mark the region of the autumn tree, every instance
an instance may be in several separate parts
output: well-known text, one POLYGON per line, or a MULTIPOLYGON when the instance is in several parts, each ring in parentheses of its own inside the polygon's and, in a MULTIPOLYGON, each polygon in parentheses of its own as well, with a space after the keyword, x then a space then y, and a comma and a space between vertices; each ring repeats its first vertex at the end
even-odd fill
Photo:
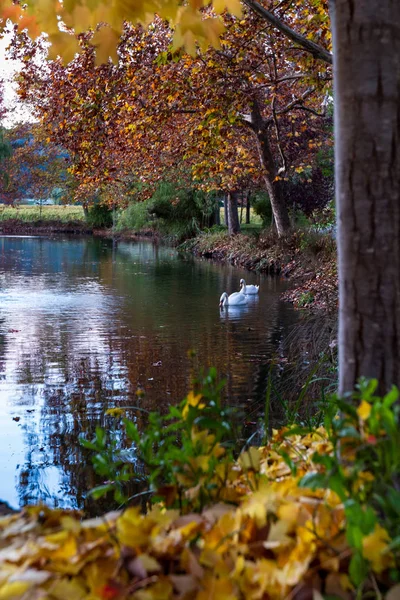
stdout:
MULTIPOLYGON (((330 80, 329 71, 319 71, 314 60, 298 67, 283 36, 277 38, 256 15, 249 13, 241 22, 227 15, 221 20, 226 31, 220 39, 224 50, 210 50, 195 57, 173 52, 171 30, 158 19, 148 31, 126 26, 118 51, 119 63, 96 66, 90 33, 79 37, 83 53, 67 66, 56 60, 40 70, 33 61, 34 47, 25 40, 14 44, 14 49, 26 56, 21 94, 30 99, 52 138, 65 146, 71 154, 74 174, 80 181, 80 189, 88 194, 90 186, 101 188, 110 179, 120 182, 132 172, 142 180, 159 181, 163 173, 185 171, 201 185, 226 192, 234 205, 237 190, 242 189, 250 179, 263 181, 272 203, 278 234, 282 235, 290 225, 282 182, 294 167, 301 168, 301 159, 308 160, 316 131, 315 120, 321 110, 322 99, 330 80), (302 133, 306 128, 312 133, 302 146, 302 133)), ((237 231, 238 223, 232 218, 231 232, 237 231)))
MULTIPOLYGON (((139 60, 135 57, 136 37, 127 40, 126 65, 127 75, 132 89, 121 112, 127 128, 135 131, 134 144, 152 120, 158 122, 157 130, 173 131, 172 145, 178 128, 187 133, 179 139, 178 147, 186 162, 192 165, 193 176, 199 180, 211 178, 227 191, 236 191, 248 175, 263 181, 270 198, 279 235, 283 235, 290 225, 283 183, 293 168, 301 168, 318 145, 312 143, 318 129, 315 124, 323 111, 323 99, 330 82, 329 70, 311 60, 299 65, 284 37, 278 37, 254 14, 250 13, 241 21, 225 15, 223 20, 225 32, 221 37, 222 50, 210 50, 195 57, 184 55, 178 61, 171 50, 159 56, 157 69, 144 53, 139 60), (305 128, 311 133, 303 147, 300 142, 305 128), (134 88, 137 81, 140 90, 134 88)), ((157 139, 151 145, 157 147, 157 139)))
POLYGON ((67 194, 71 184, 66 168, 67 157, 61 148, 42 139, 40 124, 21 124, 10 129, 4 130, 4 142, 9 149, 6 157, 3 162, 3 169, 5 174, 0 190, 0 201, 10 204, 25 197, 48 197, 54 187, 62 188, 67 194))

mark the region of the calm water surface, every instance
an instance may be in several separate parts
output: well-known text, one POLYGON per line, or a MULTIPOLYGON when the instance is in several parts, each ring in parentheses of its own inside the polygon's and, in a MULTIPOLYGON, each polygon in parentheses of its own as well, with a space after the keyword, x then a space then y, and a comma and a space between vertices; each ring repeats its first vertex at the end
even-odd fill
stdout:
POLYGON ((188 350, 196 350, 198 366, 214 365, 227 380, 226 399, 230 404, 250 406, 264 396, 269 361, 277 352, 287 329, 294 320, 292 309, 278 300, 285 283, 230 267, 181 257, 173 250, 148 243, 117 243, 90 238, 74 239, 23 237, 0 237, 0 498, 16 506, 41 500, 61 506, 84 506, 87 489, 94 484, 91 466, 84 458, 78 440, 80 433, 91 435, 98 424, 104 424, 104 411, 115 406, 141 406, 152 409, 162 409, 182 399, 188 389, 192 364, 188 356, 188 350), (260 297, 251 298, 247 306, 220 311, 218 305, 221 292, 238 290, 241 276, 248 283, 261 283, 260 297), (144 388, 145 396, 138 401, 137 388, 144 388))

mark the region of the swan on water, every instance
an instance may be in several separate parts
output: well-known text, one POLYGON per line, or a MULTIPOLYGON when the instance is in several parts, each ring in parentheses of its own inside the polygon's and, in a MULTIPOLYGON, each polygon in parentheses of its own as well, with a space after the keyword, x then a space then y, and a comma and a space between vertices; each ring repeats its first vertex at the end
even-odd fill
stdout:
POLYGON ((249 295, 258 294, 259 290, 259 285, 246 285, 246 283, 244 279, 240 279, 240 286, 241 292, 242 294, 249 295))
POLYGON ((241 292, 235 292, 229 295, 225 291, 221 296, 219 304, 220 308, 222 308, 225 306, 235 306, 247 304, 247 300, 245 295, 241 292))

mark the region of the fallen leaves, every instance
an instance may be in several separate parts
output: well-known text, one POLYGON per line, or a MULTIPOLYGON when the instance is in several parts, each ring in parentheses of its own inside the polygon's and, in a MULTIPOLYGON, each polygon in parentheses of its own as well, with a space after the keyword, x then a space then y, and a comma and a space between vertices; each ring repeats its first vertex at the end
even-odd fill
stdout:
MULTIPOLYGON (((313 490, 298 487, 299 477, 320 468, 312 462, 313 453, 331 450, 322 427, 316 433, 289 436, 287 430, 276 431, 268 446, 247 450, 233 467, 236 477, 228 483, 235 504, 218 503, 203 510, 201 514, 182 514, 157 504, 144 516, 136 506, 96 519, 82 520, 79 513, 29 506, 22 512, 0 518, 0 600, 58 599, 63 600, 169 600, 181 598, 200 600, 267 599, 300 598, 300 590, 321 598, 321 573, 338 598, 351 598, 351 586, 347 573, 351 552, 346 541, 344 507, 334 492, 327 490, 313 490), (277 442, 296 465, 298 475, 294 478, 276 448, 277 442)), ((393 565, 389 536, 385 529, 378 525, 363 541, 363 553, 377 577, 393 565)))

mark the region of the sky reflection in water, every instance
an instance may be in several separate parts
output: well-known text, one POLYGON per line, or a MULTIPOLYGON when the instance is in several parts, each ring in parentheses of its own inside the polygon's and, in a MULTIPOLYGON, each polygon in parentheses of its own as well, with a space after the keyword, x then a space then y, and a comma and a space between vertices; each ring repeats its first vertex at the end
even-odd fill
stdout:
POLYGON ((78 442, 79 434, 91 436, 97 425, 105 423, 104 411, 113 406, 137 406, 160 410, 182 399, 189 387, 191 366, 187 350, 196 350, 197 366, 214 365, 227 380, 226 397, 229 404, 238 405, 262 399, 265 390, 269 359, 275 354, 286 329, 294 319, 291 308, 278 300, 284 286, 279 280, 257 277, 254 273, 180 256, 173 250, 146 243, 118 243, 88 238, 77 239, 13 237, 0 237, 0 498, 16 506, 41 500, 61 506, 83 506, 88 489, 96 483, 91 467, 78 442), (219 298, 224 289, 229 293, 238 290, 241 276, 248 283, 261 283, 260 297, 250 297, 247 306, 219 310, 219 298), (145 397, 139 401, 136 395, 138 385, 145 390, 145 397))

